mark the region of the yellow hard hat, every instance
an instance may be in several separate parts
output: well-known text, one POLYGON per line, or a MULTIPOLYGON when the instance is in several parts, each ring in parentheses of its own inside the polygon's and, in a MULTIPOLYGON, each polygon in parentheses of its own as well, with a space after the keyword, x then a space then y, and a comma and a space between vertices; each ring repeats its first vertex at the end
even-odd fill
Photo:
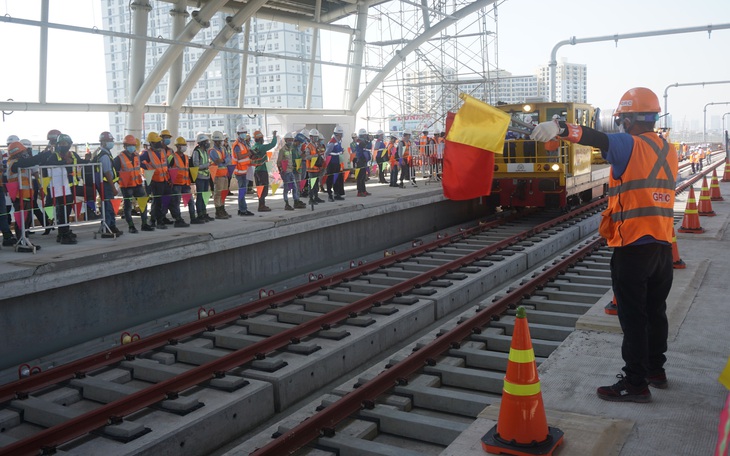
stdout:
POLYGON ((178 145, 187 145, 187 141, 182 137, 177 137, 175 141, 175 144, 178 145))
POLYGON ((163 140, 162 139, 158 133, 154 132, 150 132, 147 137, 147 142, 151 143, 156 142, 160 142, 163 140))
POLYGON ((172 137, 172 135, 169 130, 165 129, 160 132, 160 136, 163 137, 167 136, 168 137, 172 137))

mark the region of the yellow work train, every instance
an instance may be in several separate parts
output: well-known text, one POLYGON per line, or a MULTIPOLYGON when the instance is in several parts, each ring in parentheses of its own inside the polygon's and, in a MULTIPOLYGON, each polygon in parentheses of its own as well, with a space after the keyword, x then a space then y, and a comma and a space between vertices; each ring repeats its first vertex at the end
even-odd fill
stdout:
POLYGON ((563 141, 539 142, 528 139, 526 126, 556 118, 571 123, 601 129, 599 116, 600 111, 587 104, 550 102, 501 105, 495 107, 511 115, 513 119, 502 154, 495 155, 495 169, 490 204, 504 208, 519 207, 551 207, 564 209, 606 194, 608 185, 609 164, 592 164, 593 151, 591 147, 563 141))

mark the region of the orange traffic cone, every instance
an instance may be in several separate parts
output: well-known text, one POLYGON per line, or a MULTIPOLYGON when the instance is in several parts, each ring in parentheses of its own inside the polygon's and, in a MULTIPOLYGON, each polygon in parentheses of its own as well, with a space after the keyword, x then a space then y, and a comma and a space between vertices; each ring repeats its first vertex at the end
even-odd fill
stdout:
POLYGON ((716 214, 712 208, 712 204, 710 198, 710 194, 708 185, 706 177, 703 177, 702 189, 701 192, 698 207, 698 214, 701 216, 715 216, 716 214))
POLYGON ((520 306, 517 310, 507 369, 504 381, 502 400, 497 424, 481 439, 483 450, 493 454, 506 454, 518 456, 545 455, 552 455, 554 451, 563 441, 563 432, 556 428, 548 427, 540 387, 535 358, 524 307, 520 306))
POLYGON ((720 181, 725 182, 730 182, 730 158, 726 158, 726 164, 722 180, 720 181))
POLYGON ((690 187, 689 194, 682 224, 678 231, 681 233, 704 233, 704 229, 700 225, 693 187, 690 187))
POLYGON ((718 177, 715 169, 713 169, 713 173, 711 181, 710 192, 710 197, 711 201, 725 201, 721 194, 719 184, 718 177))
POLYGON ((672 249, 673 259, 673 269, 685 269, 686 265, 684 261, 680 257, 678 251, 676 234, 673 229, 672 249))
POLYGON ((608 303, 604 308, 605 313, 609 315, 617 315, 617 309, 618 309, 615 295, 614 295, 611 302, 608 303))

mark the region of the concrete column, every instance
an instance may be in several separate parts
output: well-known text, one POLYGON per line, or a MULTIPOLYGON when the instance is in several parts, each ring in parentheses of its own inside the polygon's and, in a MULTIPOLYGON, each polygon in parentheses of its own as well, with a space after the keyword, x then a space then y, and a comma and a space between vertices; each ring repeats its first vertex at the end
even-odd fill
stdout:
MULTIPOLYGON (((182 82, 183 67, 184 59, 184 51, 174 60, 170 68, 169 74, 167 100, 169 105, 171 101, 174 97, 182 82)), ((186 20, 189 16, 185 8, 186 0, 178 0, 177 4, 169 11, 172 18, 172 36, 178 36, 184 29, 186 20)), ((173 138, 178 136, 179 129, 180 115, 179 109, 174 108, 166 115, 166 126, 173 136, 173 138)))
POLYGON ((367 14, 368 4, 363 2, 358 2, 357 6, 358 10, 356 30, 353 40, 354 46, 351 63, 352 65, 351 77, 348 83, 349 95, 349 99, 345 108, 351 110, 359 95, 359 90, 361 71, 363 60, 365 41, 365 36, 368 19, 367 14))
MULTIPOLYGON (((131 51, 129 67, 129 103, 133 102, 144 82, 146 58, 146 52, 147 40, 134 40, 131 44, 131 51)), ((152 8, 148 0, 135 0, 130 5, 133 12, 132 33, 136 35, 146 36, 147 32, 149 14, 152 8)), ((131 134, 138 138, 142 139, 143 127, 143 112, 140 110, 134 110, 127 116, 127 134, 131 134)))

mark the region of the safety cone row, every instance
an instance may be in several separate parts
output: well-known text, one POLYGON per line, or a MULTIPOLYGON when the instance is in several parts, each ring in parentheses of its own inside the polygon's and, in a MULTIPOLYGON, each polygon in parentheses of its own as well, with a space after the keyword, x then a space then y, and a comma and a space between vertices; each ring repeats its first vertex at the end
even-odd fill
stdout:
POLYGON ((698 207, 698 215, 703 216, 715 216, 716 214, 712 208, 712 204, 710 198, 709 186, 708 186, 706 177, 703 177, 703 180, 698 207))
POLYGON ((711 201, 725 201, 721 194, 718 178, 717 174, 716 169, 713 169, 713 173, 711 181, 710 192, 710 197, 711 201))
POLYGON ((611 302, 608 303, 604 308, 605 313, 609 315, 617 315, 618 306, 617 305, 617 301, 615 295, 614 295, 611 302))
POLYGON ((725 168, 722 180, 720 181, 725 182, 730 182, 730 158, 726 158, 725 164, 725 168))
POLYGON ((517 310, 504 383, 501 405, 497 424, 481 439, 482 447, 486 452, 494 454, 505 454, 517 456, 552 455, 556 448, 563 443, 563 433, 560 429, 548 427, 540 386, 535 359, 524 307, 520 306, 517 310))
POLYGON ((679 255, 676 234, 673 228, 672 248, 673 262, 673 269, 686 269, 686 264, 679 255))
POLYGON ((689 188, 689 194, 682 224, 678 231, 681 233, 692 233, 696 234, 703 233, 705 231, 700 224, 693 186, 689 188))

